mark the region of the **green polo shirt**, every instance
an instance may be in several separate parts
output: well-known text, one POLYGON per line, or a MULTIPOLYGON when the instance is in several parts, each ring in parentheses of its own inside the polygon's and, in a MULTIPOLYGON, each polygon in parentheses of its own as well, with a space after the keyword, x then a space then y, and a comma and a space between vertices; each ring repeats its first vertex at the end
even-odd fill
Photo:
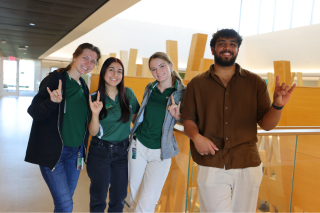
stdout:
MULTIPOLYGON (((106 94, 105 97, 106 103, 105 107, 107 108, 107 117, 99 121, 100 127, 98 134, 95 136, 105 140, 115 142, 119 142, 125 139, 129 136, 130 132, 130 124, 132 119, 132 115, 138 113, 140 106, 134 93, 132 89, 125 87, 127 99, 128 98, 130 110, 131 111, 129 121, 125 123, 121 122, 123 121, 118 122, 121 116, 121 111, 120 104, 118 100, 118 95, 116 96, 115 101, 110 98, 106 94)), ((92 101, 96 101, 96 92, 92 96, 92 101)))
POLYGON ((81 145, 83 141, 84 136, 86 129, 86 123, 88 108, 87 101, 84 94, 83 90, 83 86, 78 84, 79 83, 69 76, 66 72, 66 89, 65 100, 64 116, 63 121, 62 134, 63 144, 70 147, 77 147, 81 145))
POLYGON ((152 88, 155 82, 148 88, 153 89, 153 90, 147 104, 145 108, 144 120, 139 126, 136 131, 136 136, 142 144, 148 148, 153 149, 161 149, 161 144, 162 128, 167 108, 167 104, 168 100, 173 92, 177 90, 177 81, 176 79, 174 87, 169 88, 165 89, 163 93, 156 87, 152 88))

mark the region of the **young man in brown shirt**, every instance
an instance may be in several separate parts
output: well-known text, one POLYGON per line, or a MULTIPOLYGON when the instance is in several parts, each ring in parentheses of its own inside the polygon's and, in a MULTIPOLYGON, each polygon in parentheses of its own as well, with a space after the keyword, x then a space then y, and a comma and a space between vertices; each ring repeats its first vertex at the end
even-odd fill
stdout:
POLYGON ((185 95, 185 100, 182 115, 185 132, 190 139, 190 148, 193 159, 198 165, 198 174, 199 200, 201 212, 255 212, 260 184, 262 179, 262 165, 256 144, 257 140, 257 125, 266 130, 272 130, 280 120, 283 106, 289 101, 291 94, 295 87, 295 83, 291 88, 283 82, 280 86, 279 76, 276 77, 276 86, 272 105, 269 97, 266 82, 256 74, 241 68, 235 61, 237 57, 242 40, 241 36, 235 31, 231 29, 222 29, 215 33, 210 43, 212 53, 215 60, 214 64, 210 66, 209 70, 195 77, 188 83, 185 95))

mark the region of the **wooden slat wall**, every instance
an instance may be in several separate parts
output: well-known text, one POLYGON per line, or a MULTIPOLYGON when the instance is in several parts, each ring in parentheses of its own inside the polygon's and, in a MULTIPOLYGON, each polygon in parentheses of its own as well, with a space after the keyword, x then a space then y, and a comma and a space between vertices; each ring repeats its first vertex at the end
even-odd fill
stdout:
POLYGON ((203 58, 206 47, 207 38, 208 36, 207 34, 203 34, 197 33, 198 34, 193 34, 191 44, 186 71, 185 78, 187 80, 191 80, 194 75, 191 73, 195 71, 197 72, 199 71, 200 63, 202 58, 203 58))
POLYGON ((128 76, 135 76, 136 67, 136 63, 138 50, 136 49, 130 49, 129 59, 128 64, 128 76))

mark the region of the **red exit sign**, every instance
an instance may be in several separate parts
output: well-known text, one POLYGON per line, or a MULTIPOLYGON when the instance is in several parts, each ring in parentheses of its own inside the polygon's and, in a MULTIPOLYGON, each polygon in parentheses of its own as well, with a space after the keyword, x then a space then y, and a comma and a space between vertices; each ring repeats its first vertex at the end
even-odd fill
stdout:
POLYGON ((15 61, 15 57, 13 56, 9 56, 9 61, 15 61))

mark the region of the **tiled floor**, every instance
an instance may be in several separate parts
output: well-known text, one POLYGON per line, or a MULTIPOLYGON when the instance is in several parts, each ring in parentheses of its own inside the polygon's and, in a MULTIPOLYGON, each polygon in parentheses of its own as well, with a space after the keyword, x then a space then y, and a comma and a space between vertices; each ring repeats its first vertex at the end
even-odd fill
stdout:
MULTIPOLYGON (((32 119, 26 111, 32 100, 32 97, 0 97, 0 145, 1 149, 0 160, 0 212, 53 212, 53 202, 49 190, 40 173, 39 166, 24 162, 25 153, 32 123, 32 119)), ((89 187, 90 181, 84 168, 81 172, 79 181, 74 196, 74 212, 89 212, 89 187)))

